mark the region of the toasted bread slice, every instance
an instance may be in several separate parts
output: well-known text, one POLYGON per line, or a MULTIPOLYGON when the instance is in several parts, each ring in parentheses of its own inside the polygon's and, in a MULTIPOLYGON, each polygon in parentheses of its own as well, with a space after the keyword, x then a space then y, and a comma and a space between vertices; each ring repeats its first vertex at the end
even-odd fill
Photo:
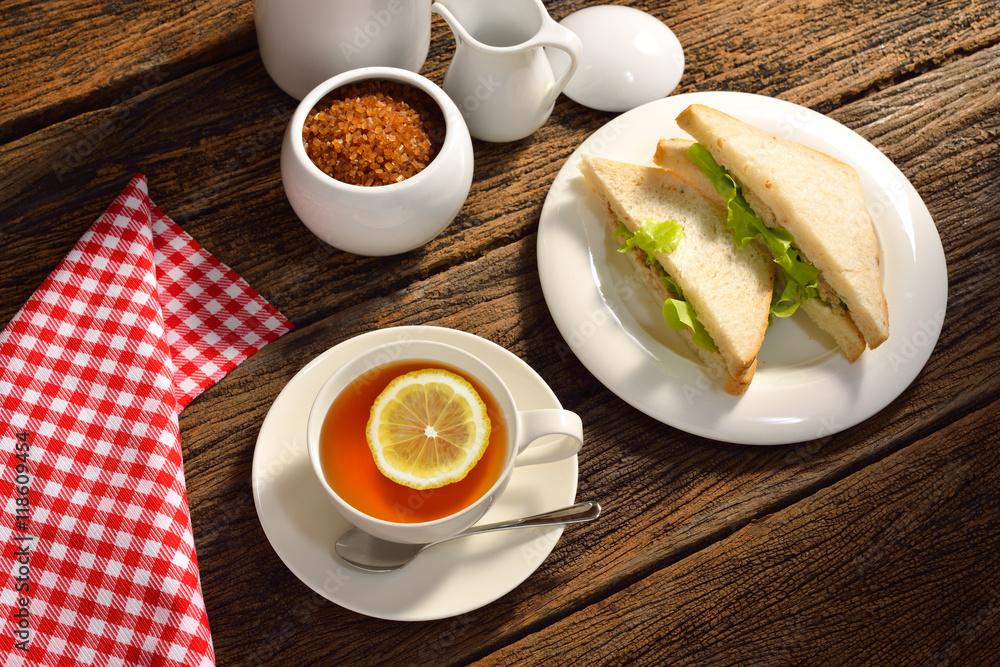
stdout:
MULTIPOLYGON (((693 344, 687 331, 681 333, 698 356, 722 383, 728 393, 737 394, 745 391, 756 368, 756 358, 766 330, 773 280, 773 264, 765 251, 753 245, 738 251, 725 227, 726 209, 702 194, 677 174, 654 166, 637 165, 584 155, 579 166, 586 180, 606 207, 607 220, 612 231, 622 222, 632 233, 639 229, 646 218, 677 220, 685 234, 672 252, 656 254, 656 261, 680 288, 718 349, 710 352, 693 344)), ((648 265, 644 251, 634 247, 630 254, 645 283, 660 303, 675 297, 660 279, 660 271, 648 265)))
POLYGON ((725 205, 723 198, 717 192, 708 176, 696 165, 687 158, 687 151, 694 142, 688 139, 679 138, 659 139, 653 159, 653 163, 662 168, 675 172, 694 186, 707 198, 721 202, 725 205))
POLYGON ((820 276, 846 306, 848 314, 870 348, 875 348, 889 336, 888 311, 880 276, 878 243, 862 194, 859 177, 853 168, 827 155, 787 139, 779 138, 719 111, 703 105, 691 105, 677 117, 677 124, 704 146, 741 186, 747 201, 764 223, 773 227, 783 227, 791 233, 803 257, 820 271, 820 276))
POLYGON ((818 327, 829 334, 841 349, 850 362, 855 362, 866 349, 865 339, 853 321, 845 311, 834 309, 820 299, 812 298, 802 300, 800 308, 818 327))
MULTIPOLYGON (((831 308, 819 299, 808 299, 801 304, 801 308, 814 323, 829 334, 851 362, 856 361, 865 350, 866 344, 864 337, 845 310, 831 308)), ((724 205, 724 198, 717 193, 711 181, 700 168, 687 158, 687 151, 694 142, 683 138, 660 139, 653 160, 656 165, 680 174, 706 196, 715 199, 724 205)))

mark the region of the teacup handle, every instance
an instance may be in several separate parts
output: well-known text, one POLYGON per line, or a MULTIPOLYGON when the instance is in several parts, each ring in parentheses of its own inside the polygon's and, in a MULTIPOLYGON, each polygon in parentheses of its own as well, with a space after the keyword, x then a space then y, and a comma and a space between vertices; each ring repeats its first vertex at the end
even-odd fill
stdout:
POLYGON ((558 49, 566 53, 570 59, 570 64, 566 71, 556 77, 552 90, 544 105, 546 107, 551 106, 568 83, 577 68, 582 50, 582 44, 579 38, 574 32, 563 26, 547 15, 543 21, 543 25, 532 41, 534 46, 550 47, 558 49))
POLYGON ((515 466, 523 466, 554 462, 568 458, 576 454, 582 446, 583 440, 582 420, 575 412, 559 409, 539 409, 518 412, 520 438, 515 466), (561 434, 569 437, 534 447, 528 447, 542 436, 561 434))

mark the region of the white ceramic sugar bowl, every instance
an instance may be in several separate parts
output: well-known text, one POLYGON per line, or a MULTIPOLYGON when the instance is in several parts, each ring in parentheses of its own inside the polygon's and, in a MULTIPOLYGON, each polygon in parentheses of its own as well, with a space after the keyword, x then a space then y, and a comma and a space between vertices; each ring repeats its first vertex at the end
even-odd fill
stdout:
POLYGON ((423 245, 441 233, 460 211, 469 193, 473 175, 473 152, 470 134, 458 108, 439 86, 418 74, 402 69, 386 67, 371 67, 352 70, 328 79, 305 96, 293 114, 284 136, 280 160, 281 176, 286 195, 295 213, 308 229, 329 245, 350 253, 371 256, 385 256, 403 253, 423 245), (302 129, 309 113, 324 96, 342 86, 367 80, 384 80, 404 83, 424 91, 441 109, 445 125, 445 136, 439 152, 422 171, 398 183, 375 186, 358 186, 336 180, 317 167, 307 155, 302 138, 302 129))

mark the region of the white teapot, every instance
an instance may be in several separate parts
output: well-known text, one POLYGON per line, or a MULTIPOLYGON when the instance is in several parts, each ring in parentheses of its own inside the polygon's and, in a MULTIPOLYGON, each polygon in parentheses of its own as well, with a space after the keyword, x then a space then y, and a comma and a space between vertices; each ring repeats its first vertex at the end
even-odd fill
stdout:
POLYGON ((335 75, 354 69, 371 66, 390 66, 416 72, 424 65, 430 45, 431 0, 254 0, 254 17, 261 58, 270 77, 288 94, 299 100, 316 86, 335 75))

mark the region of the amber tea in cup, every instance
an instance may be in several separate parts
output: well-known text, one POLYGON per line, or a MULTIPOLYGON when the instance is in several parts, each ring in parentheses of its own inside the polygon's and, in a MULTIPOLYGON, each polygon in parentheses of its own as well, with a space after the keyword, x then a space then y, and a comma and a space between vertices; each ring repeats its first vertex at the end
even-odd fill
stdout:
MULTIPOLYGON (((306 426, 307 446, 312 467, 335 510, 364 532, 389 541, 424 544, 454 536, 480 520, 506 490, 515 468, 559 461, 576 455, 583 442, 582 422, 577 414, 560 408, 518 409, 509 387, 496 371, 479 358, 455 346, 429 340, 405 339, 369 348, 333 372, 315 397, 306 426), (384 447, 375 455, 368 446, 367 425, 374 406, 377 415, 386 415, 389 403, 378 402, 393 380, 408 372, 433 368, 451 372, 455 383, 470 384, 461 391, 478 393, 480 402, 473 409, 476 430, 485 429, 485 417, 492 423, 482 456, 470 469, 463 461, 451 484, 424 490, 398 484, 393 479, 403 480, 410 473, 397 467, 384 475, 378 465, 386 466, 384 447), (459 480, 458 471, 468 470, 468 474, 459 480), (550 435, 567 436, 551 440, 550 435)), ((486 432, 479 432, 477 444, 481 447, 486 432)), ((404 391, 411 377, 401 381, 400 393, 404 391)), ((393 394, 384 400, 393 402, 401 394, 393 394)))
POLYGON ((320 462, 327 483, 343 500, 362 513, 385 521, 407 523, 427 522, 452 515, 466 508, 488 492, 500 477, 507 461, 508 434, 505 420, 495 398, 477 379, 459 369, 439 362, 408 360, 392 362, 373 368, 347 385, 333 401, 324 420, 319 438, 320 462), (470 382, 485 403, 491 424, 489 442, 482 457, 462 480, 438 488, 417 490, 397 483, 382 474, 375 462, 366 438, 366 427, 372 406, 378 396, 394 378, 409 372, 428 368, 439 368, 457 374, 470 382))

